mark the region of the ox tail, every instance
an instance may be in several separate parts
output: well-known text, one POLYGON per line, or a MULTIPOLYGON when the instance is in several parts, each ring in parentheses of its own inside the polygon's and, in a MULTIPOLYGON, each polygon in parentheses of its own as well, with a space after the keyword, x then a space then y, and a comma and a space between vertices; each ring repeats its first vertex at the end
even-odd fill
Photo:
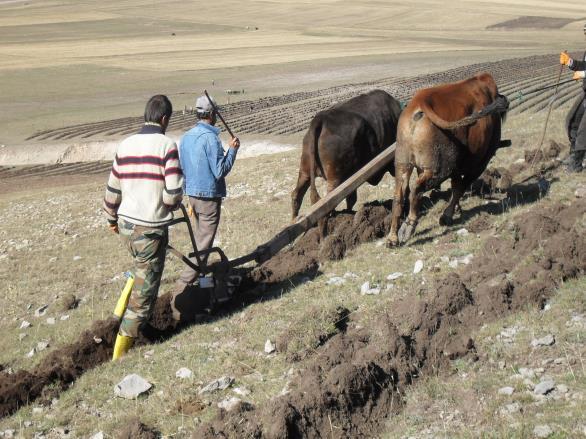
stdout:
POLYGON ((316 176, 318 167, 321 167, 318 151, 318 144, 322 129, 323 120, 317 115, 313 122, 312 120, 311 132, 308 138, 308 145, 310 160, 310 167, 309 171, 310 183, 310 193, 312 197, 319 197, 315 184, 316 176))
POLYGON ((440 128, 447 130, 454 130, 458 128, 465 127, 473 124, 478 120, 496 113, 501 114, 502 119, 505 116, 509 106, 509 101, 504 95, 498 94, 493 102, 479 111, 456 121, 447 121, 442 118, 426 103, 422 103, 420 112, 418 112, 413 116, 414 120, 419 120, 424 113, 429 118, 432 123, 440 128))

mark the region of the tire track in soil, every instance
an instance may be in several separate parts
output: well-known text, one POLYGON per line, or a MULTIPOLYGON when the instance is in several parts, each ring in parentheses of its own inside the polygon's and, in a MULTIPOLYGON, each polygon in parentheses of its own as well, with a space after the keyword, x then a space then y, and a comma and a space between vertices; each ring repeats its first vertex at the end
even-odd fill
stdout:
MULTIPOLYGON (((299 390, 271 407, 273 428, 306 434, 311 437, 329 427, 318 420, 328 412, 335 426, 344 426, 342 431, 360 432, 368 417, 376 412, 378 417, 382 417, 381 407, 388 411, 398 409, 398 393, 417 374, 429 367, 440 367, 443 355, 458 356, 470 350, 466 340, 464 351, 458 342, 435 338, 435 334, 444 334, 447 322, 459 332, 457 316, 466 312, 480 300, 468 291, 478 285, 469 279, 454 299, 451 292, 438 287, 448 300, 439 295, 429 304, 421 304, 420 323, 412 333, 399 336, 391 322, 396 320, 386 317, 381 320, 381 327, 368 331, 349 332, 332 338, 320 351, 319 357, 306 376, 311 387, 299 382, 299 390), (438 348, 440 342, 450 346, 447 350, 438 348), (301 395, 313 388, 305 401, 301 395)), ((293 277, 316 273, 320 260, 343 258, 347 250, 360 244, 385 236, 389 231, 391 202, 367 204, 355 214, 338 212, 327 221, 328 237, 320 244, 316 227, 310 230, 293 245, 259 267, 243 272, 244 277, 238 303, 257 301, 259 296, 246 293, 260 286, 268 287, 285 282, 293 277)), ((37 400, 48 404, 86 371, 111 359, 118 321, 113 319, 95 321, 75 342, 54 350, 30 371, 20 370, 12 374, 0 371, 0 419, 37 400)), ((168 293, 158 297, 150 323, 137 341, 136 346, 163 341, 186 327, 173 319, 170 301, 172 296, 168 293)), ((228 415, 226 428, 230 436, 247 425, 254 425, 262 431, 268 423, 258 420, 268 415, 262 410, 228 415), (232 427, 230 416, 248 419, 245 423, 232 427)), ((555 275, 544 278, 540 298, 546 297, 560 280, 584 271, 584 266, 577 267, 574 261, 558 261, 558 254, 552 254, 548 265, 569 264, 562 277, 555 275)), ((534 282, 526 282, 517 288, 512 280, 504 286, 509 302, 514 303, 515 292, 534 282)), ((500 252, 495 247, 498 256, 496 263, 505 264, 520 260, 519 255, 500 252)), ((570 236, 561 238, 573 248, 584 242, 585 236, 570 236)), ((215 421, 201 432, 209 436, 212 431, 223 431, 215 421)), ((530 236, 522 248, 530 251, 534 242, 530 236)), ((514 176, 529 167, 516 164, 514 176)), ((525 189, 534 194, 536 184, 525 189)), ((536 276, 527 278, 536 281, 544 276, 536 276)), ((582 253, 582 264, 586 264, 586 255, 582 253)), ((485 317, 498 315, 485 311, 485 317)), ((488 259, 482 265, 491 266, 488 259)), ((567 218, 559 228, 568 224, 567 218)), ((415 308, 409 303, 409 311, 415 308)), ((581 207, 585 211, 583 199, 581 207)))

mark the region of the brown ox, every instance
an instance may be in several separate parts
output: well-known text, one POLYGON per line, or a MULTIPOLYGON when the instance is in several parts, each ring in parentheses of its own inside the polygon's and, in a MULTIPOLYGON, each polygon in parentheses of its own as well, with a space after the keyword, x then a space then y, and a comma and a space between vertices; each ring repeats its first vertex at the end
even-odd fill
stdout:
POLYGON ((464 192, 482 173, 501 144, 501 125, 509 105, 506 97, 499 95, 495 82, 490 74, 484 73, 463 81, 439 86, 418 91, 400 116, 397 133, 397 146, 395 156, 395 192, 391 228, 388 240, 390 246, 405 243, 414 232, 418 219, 419 202, 422 192, 441 185, 447 178, 451 178, 452 192, 450 202, 440 218, 440 225, 451 225, 454 213, 464 192), (398 231, 405 195, 409 191, 410 209, 407 219, 398 231), (409 188, 410 176, 415 167, 418 175, 414 185, 409 188))

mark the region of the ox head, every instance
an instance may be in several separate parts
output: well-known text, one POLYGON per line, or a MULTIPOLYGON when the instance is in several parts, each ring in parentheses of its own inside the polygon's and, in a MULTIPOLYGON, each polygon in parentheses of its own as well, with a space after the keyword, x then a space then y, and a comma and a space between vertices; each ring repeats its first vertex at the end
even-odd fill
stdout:
POLYGON ((499 93, 496 98, 495 102, 497 105, 497 109, 500 115, 501 119, 501 123, 504 123, 506 120, 507 114, 509 107, 510 103, 507 97, 499 93))

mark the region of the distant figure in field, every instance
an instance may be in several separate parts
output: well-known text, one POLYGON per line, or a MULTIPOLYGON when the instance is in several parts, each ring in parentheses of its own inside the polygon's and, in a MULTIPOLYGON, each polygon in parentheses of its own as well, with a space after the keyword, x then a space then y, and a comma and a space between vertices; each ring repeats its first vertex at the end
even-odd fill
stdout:
POLYGON ((104 202, 104 209, 107 215, 110 229, 119 236, 133 257, 134 265, 132 272, 134 283, 127 308, 124 312, 114 347, 113 360, 117 359, 126 353, 132 346, 140 331, 149 320, 157 297, 165 262, 166 248, 168 240, 168 224, 173 218, 172 211, 176 209, 182 200, 183 192, 183 176, 179 163, 178 149, 174 141, 165 135, 172 113, 172 104, 165 95, 155 95, 147 102, 144 115, 145 123, 139 133, 124 139, 118 147, 108 182, 104 202))
MULTIPOLYGON (((228 152, 225 154, 219 137, 220 129, 215 127, 217 116, 214 107, 205 95, 196 99, 196 111, 198 122, 193 128, 186 132, 180 143, 180 160, 182 169, 185 176, 185 192, 189 197, 189 205, 195 219, 195 241, 199 251, 208 249, 212 246, 220 220, 222 198, 226 196, 226 187, 225 178, 234 164, 240 143, 239 139, 235 137, 230 140, 228 152)), ((181 293, 186 287, 196 281, 198 274, 188 266, 181 274, 177 284, 177 293, 181 293)), ((207 256, 201 258, 203 264, 207 263, 207 256)), ((193 263, 197 263, 196 259, 192 258, 193 263)))
MULTIPOLYGON (((578 80, 582 80, 583 92, 576 100, 569 113, 566 120, 566 126, 570 143, 570 154, 566 168, 568 172, 581 172, 583 169, 582 163, 586 153, 586 119, 585 115, 586 105, 586 51, 581 60, 572 59, 565 51, 560 54, 560 64, 568 66, 574 72, 573 79, 578 80)), ((586 23, 584 26, 584 33, 586 37, 586 23)))

